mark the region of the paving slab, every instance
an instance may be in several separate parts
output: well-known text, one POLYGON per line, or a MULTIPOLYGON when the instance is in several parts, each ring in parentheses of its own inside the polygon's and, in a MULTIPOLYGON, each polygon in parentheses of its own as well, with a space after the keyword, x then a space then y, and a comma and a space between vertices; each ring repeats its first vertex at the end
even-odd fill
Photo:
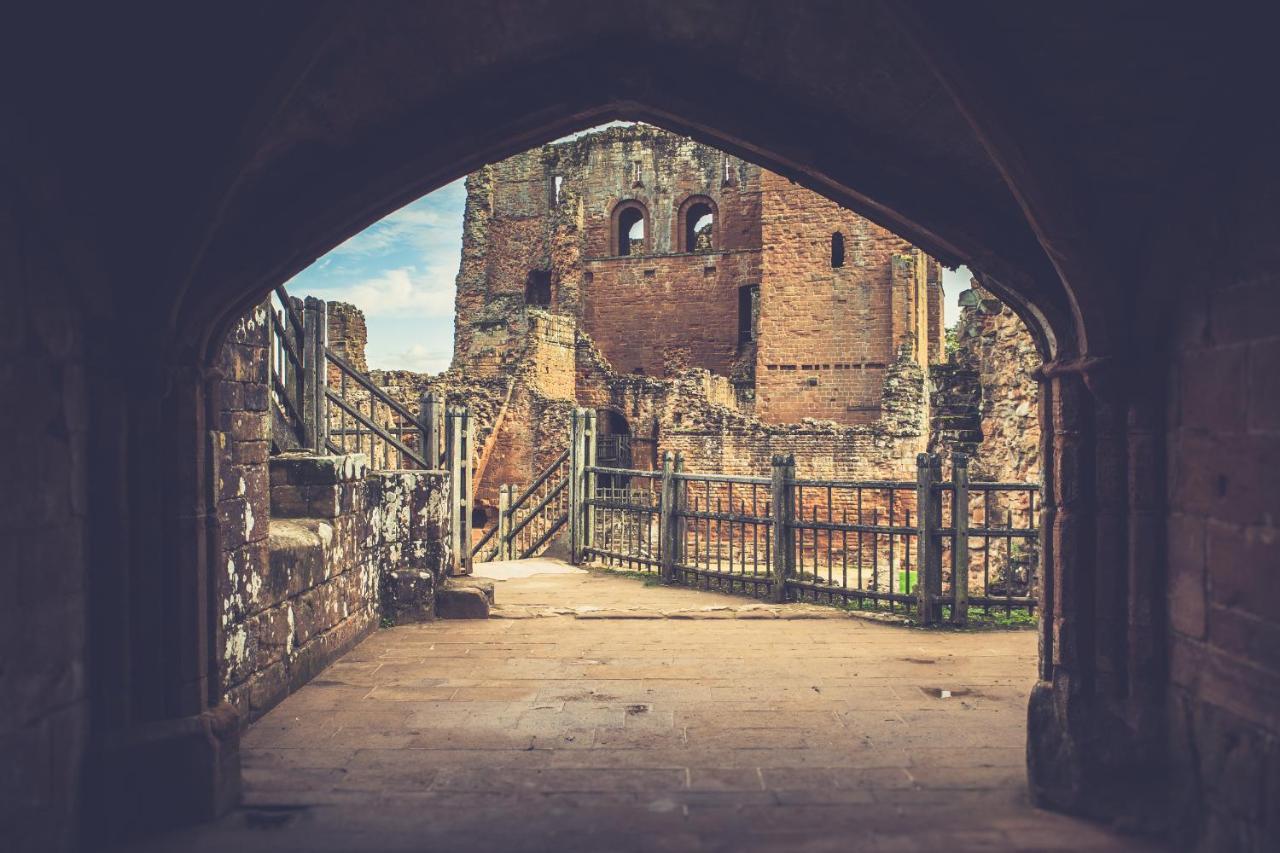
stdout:
POLYGON ((1106 851, 1159 849, 1094 824, 1033 809, 1028 803, 1023 760, 1027 696, 1035 680, 1036 638, 1033 631, 937 632, 864 620, 812 605, 777 606, 705 591, 663 587, 544 560, 477 566, 496 582, 496 619, 403 626, 378 631, 249 729, 242 742, 245 791, 242 807, 216 823, 150 840, 128 849, 211 851, 615 851, 974 850, 1048 849, 1106 851))

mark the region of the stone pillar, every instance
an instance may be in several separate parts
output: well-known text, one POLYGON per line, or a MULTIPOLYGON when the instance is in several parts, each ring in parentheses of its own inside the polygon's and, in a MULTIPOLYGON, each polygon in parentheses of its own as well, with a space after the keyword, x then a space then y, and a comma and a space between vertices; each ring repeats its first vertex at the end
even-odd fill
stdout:
POLYGON ((96 655, 93 670, 94 710, 86 769, 86 827, 97 836, 110 837, 210 819, 232 807, 239 794, 238 719, 233 709, 219 703, 211 640, 209 565, 216 535, 211 513, 211 459, 206 406, 218 375, 178 364, 171 353, 151 353, 136 359, 123 359, 118 350, 91 361, 104 376, 90 403, 90 421, 94 426, 89 488, 95 507, 119 507, 123 514, 94 515, 91 531, 93 589, 112 592, 90 602, 90 639, 96 655))
POLYGON ((1051 429, 1045 430, 1045 499, 1042 507, 1041 672, 1029 705, 1028 736, 1029 782, 1037 804, 1105 819, 1122 806, 1134 819, 1155 818, 1161 775, 1154 761, 1163 730, 1159 680, 1164 654, 1151 618, 1162 592, 1151 575, 1154 567, 1139 544, 1160 521, 1150 507, 1160 479, 1151 465, 1156 439, 1127 388, 1121 387, 1108 363, 1083 361, 1046 365, 1041 376, 1041 403, 1051 429), (1132 673, 1143 672, 1143 689, 1135 689, 1132 673), (1131 464, 1130 454, 1134 448, 1147 463, 1131 464))

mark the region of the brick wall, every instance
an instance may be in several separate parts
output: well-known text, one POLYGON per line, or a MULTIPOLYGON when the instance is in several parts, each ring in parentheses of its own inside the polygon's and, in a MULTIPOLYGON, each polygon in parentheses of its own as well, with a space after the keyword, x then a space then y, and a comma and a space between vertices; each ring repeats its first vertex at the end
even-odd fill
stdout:
MULTIPOLYGON (((433 584, 447 561, 447 538, 441 533, 447 515, 442 477, 419 472, 369 473, 366 457, 271 456, 271 427, 267 379, 268 308, 262 304, 235 323, 219 355, 215 430, 216 502, 221 558, 216 568, 218 615, 216 646, 225 698, 241 712, 241 722, 250 722, 299 687, 376 626, 382 610, 383 584, 392 571, 411 571, 423 575, 415 585, 429 611, 433 584)), ((357 308, 340 304, 329 313, 330 325, 357 365, 364 362, 364 318, 357 308)))
MULTIPOLYGON (((887 366, 895 359, 900 345, 929 339, 928 284, 936 264, 901 238, 850 211, 773 173, 761 172, 762 239, 760 304, 755 377, 757 415, 771 423, 795 422, 807 417, 847 424, 869 424, 879 417, 880 392, 887 366), (832 267, 832 239, 837 232, 843 236, 843 266, 832 267)), ((922 359, 939 357, 935 335, 921 350, 922 359)))
POLYGON ((853 425, 875 422, 885 371, 903 345, 912 345, 922 364, 942 359, 941 274, 937 263, 884 229, 785 179, 686 138, 642 125, 611 129, 521 154, 480 170, 469 178, 462 261, 458 281, 455 365, 478 377, 498 374, 520 356, 527 326, 523 294, 530 270, 546 270, 552 278, 552 311, 576 317, 617 372, 665 376, 673 365, 704 368, 739 380, 741 399, 769 423, 795 422, 809 416, 853 425), (686 253, 684 214, 695 199, 704 199, 716 209, 710 252, 686 253), (645 213, 646 235, 635 254, 620 258, 615 211, 621 202, 639 204, 645 213), (739 287, 761 286, 754 327, 759 341, 739 340, 739 287), (832 269, 831 240, 836 231, 845 237, 844 266, 832 269))
POLYGON ((728 376, 738 354, 738 287, 756 284, 760 278, 758 249, 732 252, 599 259, 587 261, 583 303, 583 327, 620 374, 639 371, 652 376, 666 376, 666 363, 672 359, 728 376))

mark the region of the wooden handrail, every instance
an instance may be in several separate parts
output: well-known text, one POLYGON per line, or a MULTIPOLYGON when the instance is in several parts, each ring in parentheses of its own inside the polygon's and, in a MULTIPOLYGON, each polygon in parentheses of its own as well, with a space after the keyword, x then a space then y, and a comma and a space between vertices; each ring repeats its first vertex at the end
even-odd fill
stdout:
POLYGON ((391 397, 364 374, 352 365, 344 358, 331 349, 325 347, 325 356, 353 379, 363 388, 402 417, 415 425, 419 423, 419 419, 400 403, 391 397))
POLYGON ((406 457, 417 464, 423 469, 429 468, 424 459, 413 450, 402 443, 381 427, 366 417, 339 395, 326 388, 325 395, 328 400, 334 403, 354 418, 368 427, 370 431, 398 450, 406 457))
POLYGON ((301 337, 304 333, 304 325, 302 320, 296 313, 290 297, 282 284, 275 288, 274 292, 281 302, 292 326, 295 334, 301 337))
POLYGON ((519 497, 513 500, 511 510, 513 512, 525 503, 533 492, 555 473, 556 469, 567 461, 569 457, 569 450, 567 449, 548 466, 544 470, 519 497))

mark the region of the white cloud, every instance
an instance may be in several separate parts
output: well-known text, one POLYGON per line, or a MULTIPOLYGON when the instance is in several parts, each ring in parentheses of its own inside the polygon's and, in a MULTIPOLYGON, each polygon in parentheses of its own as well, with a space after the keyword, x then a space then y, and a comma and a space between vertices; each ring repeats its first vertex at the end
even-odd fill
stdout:
POLYGON ((455 289, 454 270, 441 266, 433 266, 422 272, 410 266, 386 270, 373 277, 339 288, 318 292, 318 296, 352 303, 363 311, 367 317, 426 318, 452 317, 454 310, 455 289))
POLYGON ((383 369, 393 369, 408 370, 421 373, 438 373, 448 368, 452 354, 451 349, 426 346, 422 344, 412 344, 406 349, 388 354, 384 357, 369 356, 371 362, 376 362, 376 366, 383 369))
POLYGON ((461 181, 457 181, 390 214, 331 250, 326 257, 333 258, 362 258, 399 250, 414 250, 431 251, 451 248, 456 251, 460 244, 461 218, 460 213, 465 197, 465 189, 461 181))

